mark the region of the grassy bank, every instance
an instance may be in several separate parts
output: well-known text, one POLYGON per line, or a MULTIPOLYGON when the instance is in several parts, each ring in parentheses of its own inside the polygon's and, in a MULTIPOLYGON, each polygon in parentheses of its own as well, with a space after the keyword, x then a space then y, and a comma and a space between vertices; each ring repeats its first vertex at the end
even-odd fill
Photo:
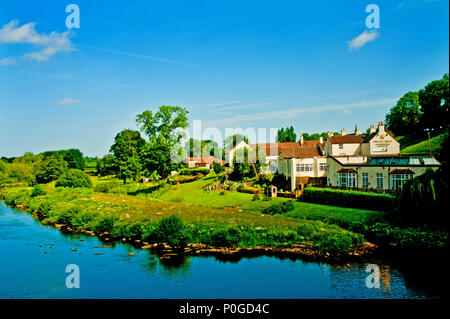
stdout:
MULTIPOLYGON (((334 225, 330 225, 320 221, 299 219, 282 215, 268 216, 252 210, 245 211, 239 208, 227 209, 192 204, 179 201, 163 201, 161 197, 152 199, 124 194, 115 194, 97 193, 92 190, 84 189, 55 188, 48 184, 45 188, 47 195, 31 197, 31 188, 22 187, 3 190, 2 197, 8 205, 22 207, 35 214, 46 224, 65 224, 78 231, 83 230, 92 231, 98 234, 106 232, 111 239, 131 238, 152 243, 164 243, 184 245, 188 243, 201 243, 218 247, 251 247, 260 246, 287 247, 297 244, 307 244, 314 250, 338 255, 348 253, 350 249, 364 242, 363 236, 334 225), (174 221, 172 215, 176 215, 181 218, 174 221)), ((225 201, 216 200, 215 206, 225 205, 225 201)), ((238 202, 244 207, 249 204, 247 200, 238 202)), ((233 193, 229 194, 220 197, 225 197, 233 193)))

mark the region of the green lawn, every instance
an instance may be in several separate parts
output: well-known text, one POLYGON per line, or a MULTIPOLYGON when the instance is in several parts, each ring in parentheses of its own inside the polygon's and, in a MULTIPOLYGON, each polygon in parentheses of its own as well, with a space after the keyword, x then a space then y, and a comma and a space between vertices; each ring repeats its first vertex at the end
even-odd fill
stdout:
MULTIPOLYGON (((162 201, 176 202, 216 208, 233 207, 239 206, 239 209, 250 212, 260 211, 268 206, 288 200, 287 198, 274 198, 269 201, 258 200, 252 201, 254 195, 245 193, 227 191, 224 196, 218 191, 205 192, 202 187, 211 181, 207 179, 197 181, 176 186, 171 186, 152 195, 152 198, 162 201)), ((385 213, 381 212, 332 206, 308 203, 297 201, 294 202, 295 209, 284 216, 308 219, 322 219, 329 218, 346 222, 353 221, 369 221, 383 216, 385 213)))
MULTIPOLYGON (((423 135, 409 134, 409 135, 397 137, 397 141, 401 144, 401 154, 418 154, 429 155, 430 153, 429 141, 427 136, 423 135)), ((431 150, 433 155, 436 155, 440 151, 442 143, 444 139, 444 134, 440 134, 442 135, 435 136, 430 139, 431 145, 431 150)))

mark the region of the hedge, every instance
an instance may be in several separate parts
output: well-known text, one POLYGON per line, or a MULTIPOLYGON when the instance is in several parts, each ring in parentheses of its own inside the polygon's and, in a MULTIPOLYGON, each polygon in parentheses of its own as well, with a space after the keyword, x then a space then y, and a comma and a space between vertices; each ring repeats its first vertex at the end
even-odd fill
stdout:
POLYGON ((260 188, 258 188, 247 186, 243 186, 245 187, 240 187, 236 190, 239 192, 253 194, 263 194, 264 190, 260 188))
POLYGON ((207 168, 196 168, 194 169, 181 169, 180 171, 180 175, 192 175, 190 176, 201 174, 206 176, 212 172, 213 171, 207 168))
POLYGON ((195 181, 203 177, 202 173, 197 175, 192 176, 188 175, 184 175, 178 176, 171 178, 168 179, 168 183, 172 185, 176 185, 178 183, 182 184, 183 183, 187 183, 195 181))
POLYGON ((388 194, 383 194, 367 192, 344 190, 340 190, 325 188, 320 188, 308 187, 303 190, 303 194, 300 200, 306 202, 345 207, 363 209, 385 211, 392 211, 394 207, 395 196, 388 194))

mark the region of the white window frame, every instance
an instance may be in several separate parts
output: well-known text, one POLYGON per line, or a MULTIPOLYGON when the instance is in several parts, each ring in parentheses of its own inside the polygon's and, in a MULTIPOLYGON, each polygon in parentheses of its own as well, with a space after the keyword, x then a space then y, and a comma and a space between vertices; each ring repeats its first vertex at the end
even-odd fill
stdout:
POLYGON ((376 173, 376 179, 377 189, 384 189, 384 178, 383 173, 376 173))
POLYGON ((404 183, 408 180, 413 178, 415 176, 412 174, 390 174, 390 189, 393 190, 402 190, 404 183))
POLYGON ((364 188, 368 188, 369 186, 369 178, 368 173, 362 173, 362 187, 364 188))
POLYGON ((357 186, 357 174, 355 173, 350 173, 344 172, 346 173, 338 173, 338 185, 342 187, 356 188, 357 186), (345 182, 345 186, 343 183, 341 182, 345 182))

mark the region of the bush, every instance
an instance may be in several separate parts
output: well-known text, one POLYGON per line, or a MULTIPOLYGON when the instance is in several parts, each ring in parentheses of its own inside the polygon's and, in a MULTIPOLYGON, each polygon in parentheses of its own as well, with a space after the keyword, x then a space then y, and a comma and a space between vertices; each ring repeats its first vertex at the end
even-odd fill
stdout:
POLYGON ((202 174, 199 174, 195 175, 185 175, 177 176, 173 178, 169 178, 168 181, 168 183, 174 185, 178 183, 187 183, 195 181, 203 177, 203 175, 202 174))
POLYGON ((166 243, 173 247, 182 247, 187 245, 191 239, 190 235, 187 228, 181 218, 177 215, 170 215, 170 216, 162 218, 157 224, 149 239, 151 241, 159 243, 166 243))
POLYGON ((32 190, 31 195, 31 197, 42 196, 48 194, 42 189, 41 185, 37 184, 32 190))
POLYGON ((241 233, 238 229, 234 228, 230 228, 228 229, 222 229, 214 230, 210 237, 210 239, 209 244, 210 244, 217 247, 229 247, 235 245, 239 243, 241 237, 241 233))
POLYGON ((194 169, 181 169, 179 174, 182 175, 192 175, 190 176, 201 174, 205 176, 211 173, 211 170, 207 168, 196 168, 194 169))
POLYGON ((263 192, 264 191, 260 188, 252 187, 248 186, 244 186, 242 187, 238 187, 237 191, 240 192, 252 194, 262 194, 263 192))
POLYGON ((55 185, 57 187, 61 187, 82 188, 90 188, 92 187, 92 183, 88 175, 82 171, 77 169, 69 169, 69 170, 61 175, 58 179, 55 185))
POLYGON ((67 164, 64 160, 62 156, 58 154, 53 154, 47 157, 46 159, 42 161, 39 168, 39 172, 36 176, 37 183, 48 183, 52 181, 56 180, 65 172, 67 168, 67 164))
POLYGON ((22 188, 17 188, 19 189, 12 189, 3 191, 2 194, 1 194, 7 206, 15 207, 19 205, 27 205, 31 196, 31 190, 22 188))
POLYGON ((309 187, 304 189, 301 199, 302 201, 327 205, 363 209, 385 211, 390 211, 393 209, 395 197, 390 194, 383 194, 346 190, 338 190, 326 188, 319 188, 309 187))
POLYGON ((95 193, 96 192, 103 193, 125 193, 125 191, 123 188, 123 183, 118 180, 114 180, 110 181, 98 183, 94 188, 95 193))
POLYGON ((217 162, 214 162, 213 165, 213 169, 216 174, 219 174, 223 172, 225 168, 223 165, 217 162))
POLYGON ((115 225, 118 220, 118 218, 114 216, 106 216, 102 218, 101 218, 94 227, 94 230, 97 232, 111 232, 114 228, 115 225))
POLYGON ((262 213, 265 214, 271 215, 287 213, 288 212, 294 210, 295 206, 294 205, 291 201, 286 201, 281 204, 275 204, 263 209, 262 213))

